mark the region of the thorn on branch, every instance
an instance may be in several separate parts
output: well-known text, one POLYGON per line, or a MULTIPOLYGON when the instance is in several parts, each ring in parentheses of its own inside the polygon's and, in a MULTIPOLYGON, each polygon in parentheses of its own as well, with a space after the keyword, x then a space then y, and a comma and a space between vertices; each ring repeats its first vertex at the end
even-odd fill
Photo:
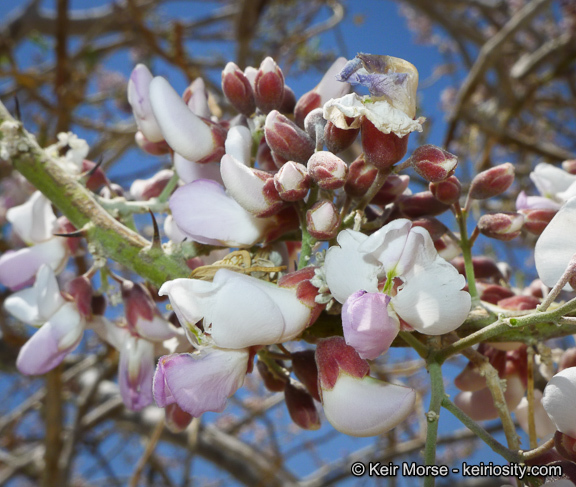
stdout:
POLYGON ((154 231, 151 248, 156 249, 161 249, 161 240, 159 232, 159 228, 154 214, 151 210, 148 210, 152 218, 153 227, 154 231))
POLYGON ((70 238, 84 238, 86 233, 84 229, 81 229, 76 231, 68 233, 53 233, 54 237, 55 236, 70 238))
POLYGON ((21 110, 19 100, 17 96, 15 94, 14 99, 14 110, 15 116, 18 121, 22 121, 21 110))

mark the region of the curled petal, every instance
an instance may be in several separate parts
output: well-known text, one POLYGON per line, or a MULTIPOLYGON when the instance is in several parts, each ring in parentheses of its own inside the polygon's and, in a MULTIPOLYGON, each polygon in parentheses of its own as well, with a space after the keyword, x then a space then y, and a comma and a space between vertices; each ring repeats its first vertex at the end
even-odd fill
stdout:
POLYGON ((193 113, 182 99, 170 85, 167 80, 161 77, 155 77, 150 84, 150 101, 154 115, 165 139, 172 149, 188 160, 198 161, 210 155, 216 149, 211 130, 198 116, 193 113))
POLYGON ((177 403, 182 410, 197 418, 206 411, 220 412, 224 410, 227 399, 237 391, 242 385, 247 371, 249 354, 247 350, 223 350, 215 348, 206 348, 194 354, 176 354, 160 357, 154 380, 154 397, 158 406, 163 407, 170 404, 177 403))
POLYGON ((206 179, 215 181, 221 184, 223 184, 220 172, 220 165, 217 163, 206 163, 202 164, 186 159, 176 152, 174 155, 174 166, 177 173, 181 180, 185 183, 189 183, 201 179, 206 179))
POLYGON ((322 390, 322 400, 324 411, 328 420, 334 428, 341 432, 352 436, 363 437, 379 435, 389 431, 407 418, 413 410, 416 395, 413 389, 380 381, 367 376, 362 379, 355 378, 345 374, 341 374, 332 390, 322 390))
POLYGON ((29 244, 36 244, 41 243, 52 238, 56 219, 52 209, 51 203, 41 192, 36 191, 24 204, 10 208, 6 213, 6 219, 11 223, 13 228, 23 241, 29 244))
POLYGON ((539 277, 546 286, 553 287, 566 270, 571 260, 576 252, 576 197, 569 200, 559 211, 545 228, 538 240, 535 247, 535 261, 536 267, 539 277))
POLYGON ((324 106, 324 118, 332 123, 337 127, 343 129, 360 128, 362 119, 365 117, 381 132, 386 134, 393 133, 400 137, 405 136, 415 131, 421 132, 423 119, 414 120, 403 111, 394 107, 386 101, 369 102, 365 97, 360 97, 353 93, 340 98, 329 100, 324 106), (350 118, 354 119, 350 122, 350 118))
POLYGON ((568 190, 573 183, 576 182, 576 176, 565 171, 550 164, 544 163, 539 163, 530 175, 530 178, 533 182, 542 196, 549 198, 556 199, 557 194, 568 190))
POLYGON ((525 192, 521 191, 518 196, 516 202, 516 208, 518 211, 523 210, 540 209, 544 209, 559 210, 562 205, 549 198, 540 196, 527 196, 525 192))
POLYGON ((244 209, 232 198, 227 195, 223 187, 214 181, 202 180, 197 180, 176 190, 170 199, 170 207, 174 220, 182 232, 190 238, 198 242, 211 245, 223 245, 233 247, 250 247, 262 239, 273 222, 270 218, 256 218, 244 209))
POLYGON ((138 127, 146 139, 153 143, 160 142, 164 140, 161 130, 152 111, 149 93, 150 84, 153 78, 151 73, 146 66, 142 64, 138 64, 132 71, 128 85, 128 101, 132 108, 138 127))
POLYGON ((573 405, 576 404, 576 367, 571 367, 561 371, 552 378, 548 383, 544 391, 544 396, 542 400, 542 404, 549 417, 556 426, 557 430, 573 438, 576 438, 576 410, 573 405))
POLYGON ((73 303, 66 303, 32 336, 20 350, 16 363, 20 372, 26 375, 37 375, 44 374, 58 365, 80 342, 84 329, 84 321, 73 303))

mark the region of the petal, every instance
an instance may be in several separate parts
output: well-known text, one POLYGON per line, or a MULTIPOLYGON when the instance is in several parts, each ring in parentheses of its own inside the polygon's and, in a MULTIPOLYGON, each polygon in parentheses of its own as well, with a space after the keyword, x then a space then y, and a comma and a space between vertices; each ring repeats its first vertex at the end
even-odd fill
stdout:
POLYGON ((576 175, 573 175, 565 171, 550 164, 544 163, 539 163, 530 175, 530 178, 534 183, 541 195, 555 200, 557 193, 565 191, 576 181, 576 175))
POLYGON ((55 237, 43 243, 26 248, 13 252, 3 254, 0 258, 0 284, 12 289, 17 288, 34 278, 37 272, 44 263, 50 266, 55 272, 59 272, 67 261, 68 255, 65 239, 59 237, 55 237))
POLYGON ((416 396, 415 391, 407 387, 391 384, 368 377, 361 379, 354 378, 346 374, 341 374, 332 390, 322 390, 322 401, 325 413, 328 420, 334 428, 341 432, 352 436, 363 437, 379 435, 389 431, 407 418, 413 410, 416 396))
MULTIPOLYGON (((208 95, 204 81, 201 77, 197 77, 190 85, 186 91, 191 93, 190 99, 188 100, 187 104, 189 108, 195 115, 208 119, 211 117, 211 112, 208 103, 208 95)), ((185 92, 184 98, 186 98, 186 94, 185 92)))
POLYGON ((146 340, 131 336, 124 342, 123 346, 120 350, 120 358, 118 374, 119 385, 122 398, 126 407, 134 411, 138 411, 152 403, 153 396, 152 391, 154 368, 154 347, 152 343, 146 340))
POLYGON ((198 180, 176 190, 170 199, 170 207, 174 219, 180 230, 190 238, 198 242, 211 245, 223 245, 233 247, 250 247, 262 239, 273 220, 266 218, 256 218, 244 209, 232 198, 227 195, 223 187, 214 181, 198 180))
POLYGON ((342 321, 344 337, 347 344, 355 348, 362 359, 372 360, 387 351, 399 331, 399 321, 396 316, 391 316, 388 311, 389 296, 381 293, 367 293, 363 291, 359 291, 348 298, 342 309, 342 321))
MULTIPOLYGON (((556 426, 551 421, 542 405, 542 399, 543 395, 541 391, 537 389, 534 389, 534 417, 537 437, 541 439, 553 434, 556 430, 556 426)), ((526 434, 529 434, 528 407, 528 401, 526 397, 523 397, 515 411, 515 414, 519 424, 526 434)))
POLYGON ((430 335, 440 335, 454 330, 460 326, 467 317, 471 306, 471 299, 469 293, 460 290, 465 286, 465 278, 457 272, 455 268, 438 256, 434 262, 425 267, 417 266, 405 275, 405 285, 391 301, 393 308, 400 317, 419 332, 430 335))
POLYGON ((26 375, 37 375, 44 374, 58 365, 80 342, 84 329, 84 323, 73 303, 67 303, 27 341, 20 351, 16 363, 20 372, 26 375))
POLYGON ((224 410, 228 398, 232 395, 242 386, 247 369, 249 354, 247 350, 224 350, 213 348, 206 348, 195 354, 177 354, 161 357, 165 382, 164 388, 158 387, 154 391, 157 402, 162 404, 161 391, 171 402, 171 396, 182 409, 197 418, 206 411, 220 412, 224 410))
POLYGON ((176 152, 173 159, 175 170, 184 183, 190 183, 199 179, 207 179, 215 181, 223 185, 221 174, 220 176, 220 167, 218 163, 204 163, 202 164, 186 159, 176 152))
POLYGON ((338 81, 336 77, 341 70, 346 65, 347 61, 344 57, 340 57, 334 61, 334 62, 326 72, 319 83, 314 90, 316 92, 321 96, 321 106, 323 106, 329 99, 341 97, 349 93, 350 89, 349 84, 338 81))
POLYGON ((242 126, 233 126, 228 132, 225 144, 226 154, 231 156, 244 165, 248 166, 250 162, 250 155, 252 144, 252 138, 250 130, 246 127, 242 126))
POLYGON ((327 284, 332 294, 340 303, 344 303, 348 297, 358 290, 364 290, 368 292, 378 292, 378 281, 377 276, 382 266, 371 256, 359 251, 360 246, 368 237, 362 233, 349 230, 344 230, 338 234, 337 240, 340 247, 334 246, 327 250, 324 266, 327 284))
POLYGON ((36 191, 24 204, 10 208, 6 213, 6 219, 12 224, 13 228, 23 241, 29 244, 35 244, 40 243, 52 238, 52 234, 56 221, 56 217, 53 212, 51 203, 41 192, 36 191))
POLYGON ((561 205, 553 200, 552 199, 540 196, 527 196, 525 192, 521 191, 518 196, 516 202, 516 208, 519 212, 520 210, 541 209, 551 209, 556 210, 560 209, 561 205))
POLYGON ((550 380, 544 390, 544 396, 542 400, 542 404, 548 415, 559 431, 573 438, 576 438, 576 410, 573 405, 576 404, 576 367, 571 367, 561 371, 550 380))
POLYGON ((146 66, 142 64, 138 64, 132 71, 128 85, 128 101, 132 108, 135 119, 138 127, 146 139, 152 143, 159 142, 164 140, 161 130, 152 111, 149 93, 150 84, 153 78, 151 73, 146 66))
MULTIPOLYGON (((540 279, 549 287, 553 287, 564 273, 576 251, 576 197, 571 199, 563 206, 546 227, 540 236, 535 247, 535 264, 540 279)), ((567 285, 566 289, 570 289, 567 285)))
POLYGON ((183 100, 170 85, 167 80, 161 77, 155 77, 150 84, 150 101, 154 115, 165 139, 172 149, 188 160, 199 161, 213 152, 215 147, 211 130, 202 120, 191 111, 183 100))

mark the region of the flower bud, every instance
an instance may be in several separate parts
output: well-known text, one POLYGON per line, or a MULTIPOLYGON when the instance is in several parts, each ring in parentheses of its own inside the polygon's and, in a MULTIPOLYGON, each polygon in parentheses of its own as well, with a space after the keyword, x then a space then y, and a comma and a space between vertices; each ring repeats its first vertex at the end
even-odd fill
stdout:
POLYGON ((107 305, 106 296, 99 294, 94 294, 91 298, 91 309, 92 315, 103 316, 105 312, 107 305))
POLYGON ((284 77, 280 68, 271 57, 266 57, 262 62, 254 80, 254 91, 256 106, 264 113, 268 113, 273 110, 277 110, 281 108, 284 96, 284 77))
POLYGON ((185 431, 192 421, 194 417, 181 409, 177 403, 173 403, 166 406, 165 409, 166 427, 173 433, 179 433, 185 431))
POLYGON ((554 435, 554 445, 559 454, 572 462, 576 462, 576 439, 570 436, 559 431, 556 431, 554 435))
POLYGON ((294 119, 296 123, 299 127, 304 128, 304 122, 307 115, 312 111, 316 109, 321 108, 321 96, 317 93, 313 91, 310 91, 301 96, 297 102, 294 111, 294 119))
POLYGON ((562 168, 567 172, 571 174, 576 174, 576 159, 571 159, 573 160, 567 160, 563 162, 562 163, 562 168))
POLYGON ((88 318, 92 316, 92 285, 90 279, 83 274, 68 282, 65 288, 65 292, 69 294, 73 299, 79 312, 84 318, 88 318))
POLYGON ((259 360, 255 363, 259 373, 262 378, 265 387, 269 390, 273 392, 280 392, 284 391, 287 383, 287 379, 282 379, 278 378, 275 374, 271 372, 267 365, 263 361, 259 360))
POLYGON ((320 401, 320 397, 318 387, 318 370, 315 358, 315 352, 312 350, 304 350, 306 351, 295 352, 291 354, 293 371, 296 376, 302 383, 313 398, 320 401))
POLYGON ((485 287, 482 290, 480 298, 483 301, 491 303, 495 305, 499 303, 499 302, 508 298, 514 297, 514 293, 509 289, 505 287, 498 285, 493 284, 485 287))
POLYGON ((209 105, 209 97, 204 80, 200 77, 197 77, 185 90, 182 97, 184 101, 192 112, 193 113, 198 116, 205 119, 210 119, 212 115, 209 105))
POLYGON ((367 163, 364 158, 364 154, 361 154, 357 159, 350 164, 347 179, 344 188, 347 194, 352 197, 360 197, 364 195, 372 185, 376 177, 378 170, 373 166, 367 163))
POLYGON ((371 201, 372 204, 384 206, 394 202, 402 195, 407 188, 410 180, 410 177, 406 175, 399 176, 395 174, 390 174, 382 186, 371 201))
POLYGON ((508 241, 520 235, 525 218, 521 213, 497 213, 484 215, 478 221, 477 226, 480 232, 487 237, 504 241, 508 241))
MULTIPOLYGON (((483 256, 473 257, 472 260, 474 272, 476 279, 502 279, 503 276, 496 262, 491 258, 483 256)), ((465 263, 463 257, 458 257, 451 262, 461 275, 465 275, 465 263)))
POLYGON ((540 300, 532 296, 527 296, 522 295, 518 296, 514 296, 499 300, 497 303, 498 306, 504 309, 519 311, 530 310, 536 309, 536 307, 540 304, 540 300))
POLYGON ((511 163, 505 163, 482 172, 475 176, 471 184, 469 193, 469 197, 473 199, 487 199, 502 194, 513 184, 515 172, 514 167, 511 163))
POLYGON ((443 181, 452 175, 459 161, 456 156, 434 145, 427 144, 419 147, 415 150, 410 159, 412 166, 417 173, 427 181, 433 183, 443 181))
MULTIPOLYGON (((104 173, 101 168, 97 168, 90 176, 86 181, 86 187, 91 190, 95 192, 103 186, 104 186, 109 182, 108 179, 104 173)), ((97 164, 86 159, 82 161, 82 172, 88 172, 93 171, 97 164)))
POLYGON ((520 213, 524 214, 526 219, 524 224, 524 228, 531 233, 537 236, 541 234, 550 222, 555 215, 557 214, 557 210, 553 209, 535 209, 533 210, 524 210, 520 213))
POLYGON ((310 112, 307 116, 304 122, 304 127, 306 132, 315 143, 317 147, 324 147, 324 128, 327 122, 323 117, 322 109, 318 108, 310 112))
POLYGON ((262 137, 257 151, 256 158, 257 164, 259 169, 266 171, 276 171, 278 168, 275 163, 272 154, 271 150, 266 141, 265 137, 262 137))
POLYGON ((340 337, 332 337, 319 342, 316 349, 315 357, 318 368, 319 382, 322 391, 333 389, 340 375, 345 374, 355 378, 361 379, 369 374, 370 368, 366 360, 363 360, 352 346, 346 344, 344 338, 340 337))
POLYGON ((369 120, 365 119, 362 123, 361 129, 361 139, 366 161, 380 170, 386 170, 401 160, 407 152, 408 136, 400 137, 392 132, 387 134, 382 132, 369 120))
POLYGON ((145 201, 160 195, 174 174, 172 170, 165 169, 160 171, 150 178, 145 180, 137 179, 133 182, 130 189, 130 193, 135 200, 141 201, 145 201))
POLYGON ((159 142, 150 142, 144 135, 141 131, 137 131, 135 135, 135 142, 141 149, 149 154, 156 156, 167 154, 170 152, 170 148, 166 142, 167 141, 162 140, 159 142))
POLYGON ((286 117, 273 109, 266 118, 265 127, 265 135, 266 141, 272 151, 287 160, 292 160, 296 162, 306 163, 310 156, 314 153, 315 145, 313 140, 301 129, 286 117))
POLYGON ((294 91, 288 86, 284 84, 284 92, 281 107, 280 105, 279 111, 282 113, 286 113, 290 114, 293 113, 296 103, 296 97, 294 91))
POLYGON ((329 240, 335 237, 338 231, 340 224, 340 219, 338 210, 334 204, 328 200, 320 200, 315 205, 306 212, 307 229, 311 236, 319 240, 329 240))
POLYGON ((225 96, 237 111, 247 116, 252 115, 255 111, 256 107, 253 89, 248 79, 235 63, 229 61, 222 73, 222 89, 225 96))
POLYGON ((132 332, 143 338, 153 341, 162 341, 173 337, 174 333, 169 324, 161 315, 148 291, 142 284, 124 280, 121 286, 121 291, 125 309, 125 314, 128 325, 132 332))
POLYGON ((319 293, 319 289, 310 282, 315 276, 315 267, 309 266, 297 271, 286 274, 278 280, 278 287, 290 289, 294 289, 298 300, 303 304, 307 306, 311 309, 310 316, 306 326, 308 326, 315 322, 325 306, 316 302, 316 298, 319 293))
POLYGON ((308 193, 311 183, 311 179, 304 165, 291 161, 289 161, 281 167, 279 171, 274 176, 274 183, 280 197, 285 201, 293 202, 303 199, 308 193))
POLYGON ((286 383, 285 394, 285 400, 288 411, 293 422, 300 427, 307 430, 316 430, 320 428, 320 419, 313 399, 301 384, 294 382, 286 383))
POLYGON ((424 216, 436 216, 441 214, 450 209, 450 207, 442 203, 435 198, 429 190, 411 195, 405 195, 400 197, 396 203, 401 213, 408 218, 416 218, 424 216))
POLYGON ((346 130, 337 127, 332 122, 328 121, 325 126, 324 131, 324 142, 327 148, 327 150, 335 154, 343 151, 352 145, 356 139, 360 130, 359 128, 346 130))
POLYGON ((445 234, 449 230, 442 222, 437 219, 433 217, 423 217, 412 221, 412 227, 421 227, 427 230, 431 237, 433 241, 437 240, 445 234))
POLYGON ((431 183, 430 182, 429 189, 437 200, 447 205, 452 205, 458 203, 461 193, 461 184, 456 176, 451 176, 443 181, 431 183))
POLYGON ((320 151, 313 154, 310 158, 307 165, 310 176, 316 182, 320 188, 327 190, 332 190, 340 188, 345 185, 348 168, 344 161, 330 152, 324 151, 320 151))

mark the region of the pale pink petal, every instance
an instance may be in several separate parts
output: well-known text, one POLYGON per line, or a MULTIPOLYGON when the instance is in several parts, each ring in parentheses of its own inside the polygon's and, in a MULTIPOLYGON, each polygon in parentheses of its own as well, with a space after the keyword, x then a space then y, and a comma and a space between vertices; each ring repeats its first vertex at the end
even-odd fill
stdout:
POLYGON ((155 77, 150 84, 150 100, 153 112, 166 141, 173 150, 188 160, 199 161, 212 153, 215 147, 211 129, 196 115, 191 111, 183 100, 170 85, 167 80, 161 77, 155 77))
POLYGON ((121 395, 124 403, 128 409, 138 411, 152 403, 153 397, 152 392, 152 388, 154 369, 154 345, 149 341, 135 337, 129 335, 120 350, 120 359, 118 373, 118 378, 121 395))
POLYGON ((188 89, 191 93, 190 99, 188 100, 187 104, 190 110, 197 116, 208 119, 211 117, 211 112, 208 103, 208 95, 204 81, 201 77, 197 77, 191 84, 188 89))
POLYGON ((244 165, 248 166, 250 162, 250 156, 252 144, 252 138, 250 130, 246 127, 242 126, 233 126, 228 132, 225 144, 226 155, 227 154, 233 157, 244 165))
POLYGON ((154 396, 157 403, 160 407, 176 402, 182 409, 197 418, 206 411, 221 412, 225 409, 227 399, 237 391, 242 385, 247 371, 249 354, 247 350, 223 350, 215 348, 207 348, 193 354, 177 354, 166 356, 160 358, 154 384, 154 396))
POLYGON ((525 192, 521 191, 518 196, 516 202, 516 208, 519 212, 520 210, 541 209, 551 209, 556 210, 560 209, 561 205, 553 200, 552 199, 540 196, 527 196, 525 192))
POLYGON ((172 242, 177 243, 181 243, 187 239, 186 234, 182 233, 174 221, 172 215, 167 215, 164 221, 163 229, 165 234, 172 242))
POLYGON ((348 83, 341 82, 336 79, 337 76, 348 61, 344 57, 340 57, 333 62, 333 63, 324 75, 319 83, 314 90, 316 92, 321 96, 321 105, 323 105, 329 100, 333 98, 339 98, 349 93, 351 88, 348 83))
POLYGON ((13 252, 6 252, 0 258, 0 284, 12 289, 18 288, 32 279, 43 264, 50 266, 56 273, 62 270, 68 258, 68 253, 65 239, 59 237, 55 237, 43 243, 26 248, 13 252))
POLYGON ((348 297, 358 290, 363 290, 369 292, 378 292, 378 275, 381 269, 381 264, 370 255, 361 253, 358 249, 368 237, 362 233, 349 230, 339 232, 337 239, 339 246, 330 247, 326 254, 324 269, 325 269, 326 281, 330 291, 337 301, 344 303, 348 297))
POLYGON ((16 363, 20 372, 26 375, 37 375, 44 374, 58 365, 80 342, 84 329, 84 323, 82 318, 73 303, 67 303, 58 310, 26 343, 20 350, 16 363))
POLYGON ((576 367, 571 367, 563 370, 554 376, 548 383, 544 391, 544 396, 542 400, 542 404, 549 417, 556 426, 557 430, 573 438, 576 438, 576 409, 574 406, 576 403, 576 367))
POLYGON ((550 198, 554 199, 558 193, 565 191, 576 181, 576 175, 573 175, 565 171, 550 164, 544 163, 539 163, 530 175, 530 178, 534 183, 541 195, 550 198))
POLYGON ((388 310, 389 296, 381 293, 367 293, 359 290, 347 299, 342 309, 342 322, 344 337, 347 344, 355 348, 362 359, 374 359, 383 353, 387 351, 400 329, 399 321, 393 312, 389 314, 388 310))
POLYGON ((132 108, 135 119, 138 127, 146 139, 153 143, 163 141, 164 138, 152 111, 149 93, 149 89, 153 76, 145 65, 139 63, 132 71, 128 85, 128 101, 132 108))
POLYGON ((220 245, 234 247, 250 247, 262 239, 272 222, 271 218, 256 218, 246 211, 232 198, 227 195, 223 187, 214 181, 198 180, 177 189, 170 199, 170 206, 173 217, 180 230, 194 241, 211 245, 220 245))
MULTIPOLYGON (((542 399, 543 395, 541 391, 535 388, 534 393, 534 419, 536 430, 536 435, 539 439, 543 439, 552 434, 556 431, 556 427, 549 418, 542 404, 542 399)), ((523 397, 515 411, 515 414, 519 424, 525 433, 529 433, 528 401, 526 397, 523 397)))
MULTIPOLYGON (((535 263, 539 278, 549 287, 553 287, 564 273, 576 251, 576 197, 569 200, 557 213, 543 231, 538 240, 535 247, 535 263)), ((567 284, 566 289, 571 289, 567 284)))
POLYGON ((413 411, 416 395, 413 389, 398 385, 391 384, 368 377, 361 379, 342 373, 338 378, 333 390, 322 390, 322 403, 326 417, 335 429, 345 434, 358 437, 363 437, 379 435, 389 431, 407 418, 413 411))

